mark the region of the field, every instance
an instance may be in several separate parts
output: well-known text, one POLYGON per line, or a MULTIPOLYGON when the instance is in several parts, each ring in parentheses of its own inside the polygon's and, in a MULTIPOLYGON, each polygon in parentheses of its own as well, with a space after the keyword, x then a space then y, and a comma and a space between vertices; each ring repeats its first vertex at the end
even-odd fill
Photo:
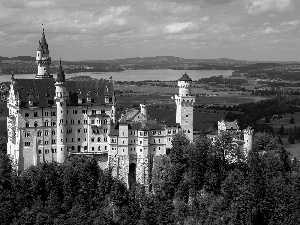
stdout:
MULTIPOLYGON (((284 145, 291 154, 291 158, 297 157, 296 158, 300 159, 300 144, 298 139, 297 141, 296 139, 295 144, 290 144, 288 141, 288 135, 289 131, 295 127, 295 126, 299 127, 300 125, 300 112, 295 112, 294 114, 288 113, 282 115, 283 119, 277 120, 273 120, 272 118, 269 124, 269 125, 273 127, 275 134, 279 135, 278 134, 279 129, 283 124, 285 131, 286 134, 281 137, 282 141, 283 141, 284 145), (294 118, 294 124, 290 124, 289 122, 292 117, 294 118)), ((264 118, 257 122, 260 123, 265 123, 264 118)))
MULTIPOLYGON (((120 95, 117 95, 117 102, 127 107, 133 104, 138 104, 144 99, 151 104, 160 104, 175 105, 171 97, 178 93, 178 87, 162 87, 152 86, 144 85, 146 86, 126 85, 116 85, 115 89, 121 91, 134 92, 132 93, 124 93, 120 95)), ((245 92, 231 91, 220 91, 216 92, 211 90, 206 90, 203 88, 199 87, 197 88, 192 88, 193 95, 200 95, 204 94, 207 96, 202 96, 196 97, 196 101, 195 105, 204 104, 212 104, 233 105, 237 105, 243 103, 251 102, 255 102, 266 99, 266 98, 259 96, 254 96, 249 93, 245 92)))

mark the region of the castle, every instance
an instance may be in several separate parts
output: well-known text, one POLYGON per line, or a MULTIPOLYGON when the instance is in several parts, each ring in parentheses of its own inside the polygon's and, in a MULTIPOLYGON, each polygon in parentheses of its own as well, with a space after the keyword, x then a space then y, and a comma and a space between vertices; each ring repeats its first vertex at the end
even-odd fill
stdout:
POLYGON ((193 106, 195 102, 195 98, 191 93, 192 80, 186 73, 178 80, 179 94, 173 97, 176 104, 176 122, 172 125, 158 124, 155 119, 149 117, 146 102, 142 101, 140 105, 140 110, 134 109, 127 111, 117 122, 116 117, 116 99, 114 92, 112 80, 92 80, 86 81, 66 80, 65 75, 60 61, 57 77, 54 79, 50 72, 51 59, 44 31, 38 45, 36 60, 38 67, 38 73, 34 79, 15 79, 13 73, 12 75, 7 105, 9 112, 7 119, 7 131, 8 137, 7 152, 12 158, 17 170, 22 171, 31 166, 46 162, 55 162, 62 163, 68 155, 84 154, 96 157, 101 168, 111 167, 114 176, 124 181, 128 187, 137 182, 146 186, 151 183, 151 172, 155 156, 166 154, 167 149, 172 147, 172 136, 179 132, 185 133, 189 140, 193 142, 193 106))

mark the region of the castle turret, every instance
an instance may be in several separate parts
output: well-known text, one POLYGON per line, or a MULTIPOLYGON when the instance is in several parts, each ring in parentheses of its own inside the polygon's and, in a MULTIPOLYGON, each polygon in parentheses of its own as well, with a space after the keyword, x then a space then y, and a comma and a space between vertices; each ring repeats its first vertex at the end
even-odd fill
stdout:
POLYGON ((111 103, 112 104, 111 115, 112 123, 116 123, 116 115, 115 117, 116 109, 116 102, 117 104, 115 94, 113 90, 112 100, 111 103))
POLYGON ((249 152, 252 148, 253 144, 253 135, 254 131, 251 127, 247 127, 244 131, 243 129, 244 139, 244 149, 245 153, 244 151, 245 156, 248 156, 249 152))
POLYGON ((140 108, 141 114, 145 116, 145 118, 148 118, 147 103, 145 100, 145 98, 140 104, 140 108))
POLYGON ((176 123, 180 124, 183 131, 192 142, 193 140, 193 105, 195 101, 195 97, 191 95, 191 88, 192 80, 186 73, 178 80, 179 94, 180 95, 175 95, 175 101, 177 106, 176 113, 176 123))
POLYGON ((60 163, 64 162, 66 157, 67 152, 66 139, 66 105, 68 96, 66 88, 66 84, 64 70, 63 72, 61 62, 60 60, 59 72, 57 75, 57 77, 55 85, 55 93, 56 91, 55 98, 57 110, 57 162, 60 163))
POLYGON ((110 103, 109 98, 109 93, 108 86, 106 86, 106 88, 104 92, 105 104, 109 104, 110 103))
POLYGON ((47 42, 45 36, 44 30, 43 28, 42 37, 40 41, 39 40, 37 51, 36 60, 38 67, 38 72, 34 79, 38 79, 51 78, 54 76, 50 75, 50 71, 51 57, 49 57, 49 51, 47 42))

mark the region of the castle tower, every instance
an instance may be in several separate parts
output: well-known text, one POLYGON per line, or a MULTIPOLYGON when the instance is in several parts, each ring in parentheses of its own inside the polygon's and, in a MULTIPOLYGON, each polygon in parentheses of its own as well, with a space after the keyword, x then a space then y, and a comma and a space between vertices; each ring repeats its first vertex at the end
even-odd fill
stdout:
POLYGON ((38 66, 38 72, 34 79, 38 79, 51 78, 54 76, 50 75, 50 71, 51 57, 49 57, 49 51, 47 42, 45 36, 44 30, 43 28, 42 36, 41 40, 39 40, 37 51, 36 61, 38 66))
POLYGON ((247 127, 244 131, 243 129, 244 139, 244 150, 245 156, 248 156, 249 152, 252 148, 253 144, 253 135, 254 131, 251 127, 247 127))
POLYGON ((112 123, 115 124, 116 122, 116 115, 115 117, 116 109, 116 99, 114 91, 113 92, 112 98, 111 105, 112 103, 111 115, 112 123))
POLYGON ((175 101, 177 106, 176 111, 176 123, 180 124, 183 131, 186 134, 190 141, 193 141, 193 105, 195 101, 195 97, 191 95, 191 89, 192 79, 185 73, 178 81, 179 92, 179 96, 175 95, 175 101))
POLYGON ((55 93, 55 98, 57 110, 57 133, 57 162, 60 163, 64 162, 66 157, 66 105, 68 96, 66 88, 65 75, 63 70, 62 69, 61 62, 60 60, 59 72, 57 75, 55 86, 56 91, 55 89, 56 95, 55 93))
POLYGON ((141 114, 145 116, 145 118, 148 118, 147 103, 145 100, 145 98, 140 104, 140 108, 141 114))

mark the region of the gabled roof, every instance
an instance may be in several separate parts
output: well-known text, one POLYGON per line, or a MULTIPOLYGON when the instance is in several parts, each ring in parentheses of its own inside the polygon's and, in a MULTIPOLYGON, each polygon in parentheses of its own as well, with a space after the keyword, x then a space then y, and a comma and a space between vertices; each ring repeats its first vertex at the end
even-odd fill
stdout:
POLYGON ((185 72, 180 79, 177 81, 192 81, 192 80, 185 72))
POLYGON ((153 122, 145 122, 147 123, 140 122, 136 122, 134 123, 130 123, 130 124, 129 128, 135 130, 163 130, 165 129, 164 125, 153 122))
MULTIPOLYGON (((34 103, 33 107, 48 107, 54 104, 55 90, 55 79, 14 79, 14 88, 19 94, 20 101, 20 105, 23 109, 29 107, 28 102, 28 98, 30 94, 33 99, 34 103)), ((82 99, 86 99, 89 96, 92 100, 92 104, 100 105, 105 103, 104 92, 107 85, 108 87, 110 97, 113 95, 113 84, 107 80, 101 79, 100 80, 82 81, 76 81, 74 80, 70 81, 66 80, 66 88, 69 95, 69 100, 68 105, 78 105, 78 97, 80 93, 82 99)))

